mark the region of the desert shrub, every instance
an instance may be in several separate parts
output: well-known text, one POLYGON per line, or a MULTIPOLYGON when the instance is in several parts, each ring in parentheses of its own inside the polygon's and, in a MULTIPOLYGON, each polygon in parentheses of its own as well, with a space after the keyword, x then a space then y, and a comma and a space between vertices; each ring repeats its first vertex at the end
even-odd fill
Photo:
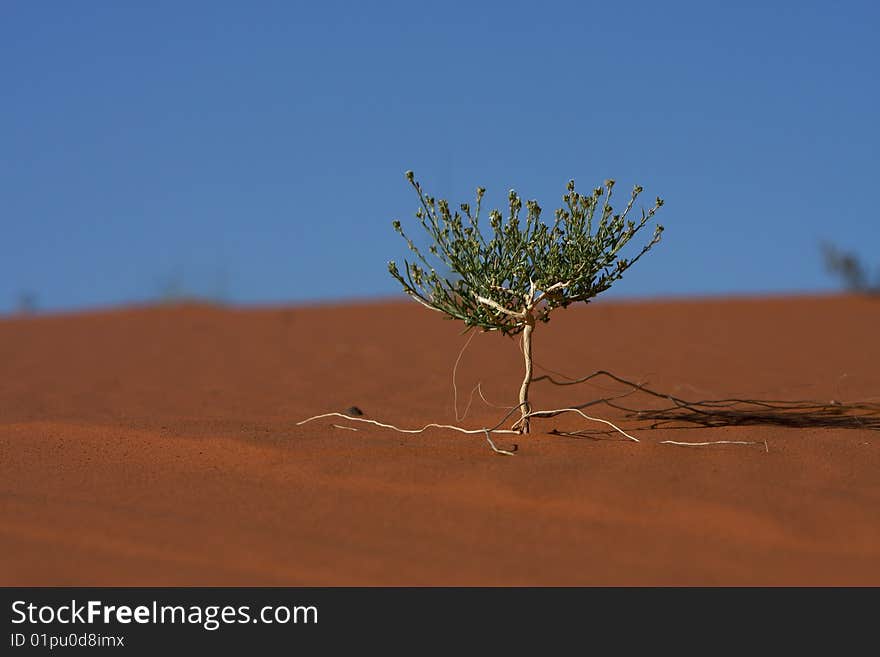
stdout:
POLYGON ((521 417, 516 426, 522 433, 529 433, 529 385, 532 379, 532 334, 537 322, 548 322, 553 311, 578 302, 587 302, 607 289, 659 241, 664 227, 657 225, 650 240, 632 258, 621 258, 622 250, 651 219, 664 202, 659 196, 648 210, 640 209, 638 219, 628 218, 643 188, 635 185, 622 211, 616 214, 611 204, 615 180, 608 180, 585 195, 577 192, 574 180, 570 180, 552 222, 542 220, 542 209, 534 199, 524 202, 516 191, 509 191, 506 217, 497 208, 481 219, 484 188, 477 188, 474 204, 462 203, 453 211, 448 201, 428 195, 410 170, 405 175, 417 194, 421 205, 415 214, 430 243, 424 251, 404 231, 401 221, 395 220, 392 227, 405 239, 413 256, 400 267, 392 260, 387 267, 409 296, 428 308, 464 322, 467 327, 511 335, 522 333, 525 374, 519 396, 521 417))

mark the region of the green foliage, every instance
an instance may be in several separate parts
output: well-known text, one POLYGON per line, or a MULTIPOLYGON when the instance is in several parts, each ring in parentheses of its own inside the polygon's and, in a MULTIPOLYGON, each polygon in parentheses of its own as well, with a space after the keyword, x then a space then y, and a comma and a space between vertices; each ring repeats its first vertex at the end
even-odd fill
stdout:
POLYGON ((486 189, 478 187, 474 206, 464 203, 454 212, 447 201, 427 195, 409 170, 405 175, 418 194, 421 206, 415 214, 431 241, 426 255, 404 231, 399 220, 392 223, 395 230, 406 240, 414 260, 405 260, 402 272, 394 261, 388 263, 390 273, 402 284, 404 291, 423 305, 465 322, 468 326, 514 334, 536 320, 547 322, 553 309, 581 301, 586 302, 607 289, 660 240, 663 226, 656 226, 652 239, 630 260, 619 256, 623 248, 647 223, 664 203, 659 197, 648 211, 642 210, 638 222, 626 219, 643 188, 635 186, 623 211, 616 215, 611 205, 613 179, 586 195, 576 192, 574 180, 569 181, 562 208, 556 210, 552 224, 541 220, 542 209, 535 200, 526 200, 523 214, 523 200, 513 189, 509 192, 507 217, 496 209, 488 213, 488 231, 481 223, 481 204, 486 189), (437 270, 449 269, 455 276, 441 276, 437 270))

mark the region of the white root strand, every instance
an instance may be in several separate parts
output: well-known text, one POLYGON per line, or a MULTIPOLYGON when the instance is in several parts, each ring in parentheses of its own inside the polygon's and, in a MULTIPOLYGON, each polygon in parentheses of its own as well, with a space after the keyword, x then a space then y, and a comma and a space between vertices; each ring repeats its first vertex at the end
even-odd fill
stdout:
POLYGON ((724 440, 701 442, 689 442, 679 441, 665 440, 660 442, 660 444, 666 444, 678 446, 696 446, 694 447, 717 445, 723 444, 740 445, 764 445, 766 453, 769 453, 769 448, 766 441, 746 441, 724 440))
POLYGON ((461 349, 455 361, 452 373, 453 401, 455 417, 457 422, 463 420, 466 416, 470 408, 474 390, 472 390, 468 403, 463 413, 460 415, 458 411, 458 391, 456 381, 456 376, 458 367, 464 353, 476 334, 475 330, 471 334, 461 349))
POLYGON ((640 442, 639 439, 631 435, 613 423, 607 420, 587 415, 580 410, 575 408, 558 409, 542 411, 535 411, 526 415, 526 417, 536 417, 548 415, 555 415, 567 412, 574 412, 591 421, 603 423, 609 426, 630 440, 636 442, 640 442))
POLYGON ((515 456, 515 453, 512 451, 505 450, 498 448, 492 440, 490 436, 490 432, 488 429, 484 429, 486 439, 488 443, 494 452, 503 455, 515 456))
POLYGON ((466 434, 479 434, 488 431, 499 434, 518 434, 518 431, 507 429, 495 429, 491 430, 483 429, 466 429, 454 425, 431 423, 419 429, 405 429, 397 427, 393 425, 366 418, 353 417, 337 412, 332 412, 311 417, 296 423, 299 426, 315 420, 330 417, 340 417, 352 421, 368 423, 379 427, 391 429, 400 433, 415 434, 422 433, 430 428, 437 428, 454 430, 466 434))

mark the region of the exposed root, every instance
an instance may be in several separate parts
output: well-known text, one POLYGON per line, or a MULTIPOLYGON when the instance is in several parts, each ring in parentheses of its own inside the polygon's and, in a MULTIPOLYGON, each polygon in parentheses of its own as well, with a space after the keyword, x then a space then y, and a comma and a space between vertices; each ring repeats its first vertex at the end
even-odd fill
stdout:
MULTIPOLYGON (((368 424, 406 434, 420 434, 432 428, 446 429, 469 435, 483 434, 493 452, 504 455, 514 455, 517 445, 510 450, 498 448, 490 434, 522 435, 526 423, 532 418, 548 418, 567 413, 575 413, 587 420, 604 424, 631 441, 641 441, 609 420, 585 414, 582 409, 601 404, 623 411, 636 418, 654 420, 650 428, 668 427, 674 422, 707 427, 765 424, 798 427, 829 427, 880 430, 880 403, 844 403, 834 400, 823 402, 803 400, 767 400, 732 398, 691 401, 657 391, 600 369, 587 376, 575 379, 556 373, 558 377, 543 375, 532 379, 532 383, 544 381, 561 386, 581 384, 600 377, 605 377, 627 387, 626 391, 616 395, 592 400, 571 407, 524 412, 510 430, 500 428, 512 414, 524 407, 525 402, 507 409, 507 413, 492 427, 469 429, 452 424, 430 423, 416 429, 408 429, 371 419, 334 412, 317 415, 298 422, 297 426, 323 418, 338 417, 349 421, 368 424), (624 405, 618 400, 638 393, 667 402, 662 408, 640 409, 624 405)), ((722 440, 697 442, 664 440, 658 444, 688 447, 703 447, 715 445, 762 445, 769 454, 767 441, 722 440)), ((453 369, 453 383, 457 422, 466 415, 476 391, 487 405, 496 406, 485 399, 479 382, 474 388, 463 414, 458 414, 455 375, 463 352, 470 342, 472 335, 460 353, 453 369)), ((562 432, 554 429, 551 433, 558 435, 584 435, 579 432, 562 432)), ((357 431, 357 428, 333 424, 335 428, 357 431)))
POLYGON ((769 453, 769 448, 766 441, 746 441, 724 440, 701 442, 689 442, 681 441, 665 440, 660 442, 660 444, 665 444, 688 447, 692 446, 696 447, 727 444, 736 445, 764 445, 766 453, 769 453))
MULTIPOLYGON (((341 417, 351 421, 362 422, 389 429, 400 433, 415 434, 421 433, 431 428, 451 429, 466 434, 476 434, 483 433, 491 449, 497 454, 513 456, 518 446, 514 444, 511 450, 500 449, 491 438, 491 433, 504 434, 515 434, 519 432, 509 429, 503 429, 499 428, 518 407, 513 407, 508 412, 496 425, 490 428, 474 429, 467 429, 453 425, 430 423, 419 429, 405 429, 389 424, 366 418, 349 416, 341 413, 335 412, 318 415, 311 417, 296 423, 297 426, 316 420, 328 417, 341 417)), ((354 428, 334 424, 331 426, 358 431, 354 428)))
POLYGON ((564 408, 560 409, 537 411, 533 411, 527 414, 527 417, 553 417, 560 414, 568 412, 574 412, 591 421, 603 423, 609 426, 630 440, 636 442, 640 442, 639 440, 608 420, 587 415, 577 408, 564 408))
MULTIPOLYGON (((296 427, 316 420, 331 417, 340 417, 353 422, 361 422, 407 434, 420 434, 431 428, 448 429, 471 435, 483 433, 489 445, 494 452, 505 455, 513 455, 517 448, 516 444, 511 451, 498 448, 492 439, 491 434, 518 434, 522 433, 516 429, 504 429, 500 428, 514 412, 518 410, 520 406, 511 407, 502 419, 492 427, 476 429, 468 429, 454 425, 434 423, 430 423, 418 429, 406 429, 390 424, 367 418, 350 416, 339 412, 334 412, 316 415, 296 423, 296 427)), ((590 416, 575 408, 564 408, 541 411, 532 411, 526 414, 526 418, 537 417, 553 417, 563 413, 574 412, 589 420, 606 424, 630 440, 636 442, 640 441, 613 423, 607 420, 590 416)), ((336 428, 353 430, 358 431, 354 428, 333 424, 336 428)))
POLYGON ((510 410, 516 407, 508 406, 494 403, 488 400, 482 390, 482 382, 478 382, 472 389, 466 406, 460 417, 457 417, 457 422, 465 419, 473 403, 475 394, 477 394, 484 404, 489 407, 506 410, 510 410))
POLYGON ((484 429, 486 439, 492 450, 496 453, 503 455, 515 456, 516 445, 514 445, 513 451, 510 451, 498 448, 492 440, 490 434, 490 430, 484 429))
MULTIPOLYGON (((418 429, 405 429, 397 427, 393 425, 366 418, 349 416, 338 412, 333 412, 329 413, 316 415, 296 423, 299 426, 315 420, 330 417, 341 417, 350 421, 367 423, 384 428, 390 429, 400 433, 413 434, 417 434, 422 433, 431 428, 448 429, 467 434, 477 434, 484 433, 487 429, 467 429, 453 425, 433 423, 430 423, 418 429)), ((518 434, 516 430, 494 428, 489 430, 493 433, 518 434)))
POLYGON ((452 374, 453 404, 456 422, 460 422, 466 418, 473 403, 475 394, 478 394, 480 398, 486 406, 510 411, 514 407, 491 403, 485 396, 482 389, 482 382, 478 381, 471 391, 466 405, 463 411, 459 415, 458 405, 457 370, 464 353, 467 349, 477 332, 473 332, 464 344, 457 357, 454 364, 452 374))
POLYGON ((464 353, 470 344, 476 334, 474 330, 461 349, 454 364, 452 374, 453 400, 455 418, 457 422, 463 420, 466 416, 472 402, 474 390, 472 390, 468 403, 463 413, 459 416, 458 409, 458 391, 456 381, 457 370, 464 353))

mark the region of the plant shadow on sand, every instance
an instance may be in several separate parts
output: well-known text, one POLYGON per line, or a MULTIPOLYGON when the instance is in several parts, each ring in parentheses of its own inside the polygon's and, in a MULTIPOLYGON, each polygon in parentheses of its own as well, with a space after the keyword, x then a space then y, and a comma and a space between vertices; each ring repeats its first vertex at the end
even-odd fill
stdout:
MULTIPOLYGON (((842 428, 880 431, 880 404, 862 402, 848 403, 832 400, 825 402, 806 400, 774 400, 731 398, 691 401, 649 388, 645 385, 624 379, 603 369, 581 378, 560 380, 551 375, 538 376, 534 381, 545 381, 558 386, 576 385, 603 377, 625 386, 626 391, 614 396, 597 399, 572 407, 582 409, 593 406, 604 405, 625 412, 629 418, 652 421, 643 429, 682 429, 761 425, 800 428, 842 428), (621 402, 626 398, 636 398, 638 395, 665 403, 654 408, 636 408, 631 401, 621 402)), ((597 437, 608 433, 604 431, 583 430, 568 432, 554 429, 549 433, 577 437, 597 437)))

